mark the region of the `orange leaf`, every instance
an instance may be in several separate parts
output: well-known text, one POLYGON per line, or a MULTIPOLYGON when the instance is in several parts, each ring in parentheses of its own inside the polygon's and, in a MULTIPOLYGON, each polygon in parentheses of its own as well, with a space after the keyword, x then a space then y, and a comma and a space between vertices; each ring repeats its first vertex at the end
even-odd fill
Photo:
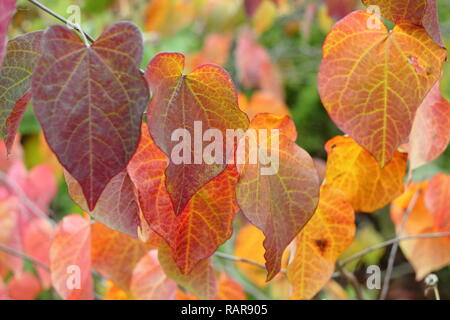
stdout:
POLYGON ((103 297, 103 300, 130 300, 130 297, 128 293, 118 287, 111 281, 107 281, 106 284, 106 291, 103 297))
POLYGON ((13 278, 9 281, 8 286, 8 295, 10 299, 17 300, 33 300, 37 298, 41 290, 41 287, 38 279, 32 274, 28 272, 20 272, 22 273, 15 274, 13 278))
POLYGON ((104 224, 110 228, 137 238, 138 236, 137 232, 140 225, 140 210, 138 201, 135 194, 135 188, 126 170, 124 170, 112 178, 105 188, 97 202, 97 204, 93 211, 90 211, 80 185, 67 171, 63 171, 68 188, 69 193, 75 203, 81 207, 84 211, 89 213, 94 219, 104 224))
POLYGON ((417 25, 421 25, 426 29, 430 36, 435 42, 441 46, 443 45, 440 33, 436 4, 436 0, 394 0, 396 1, 388 0, 361 0, 366 6, 375 5, 380 7, 382 17, 397 23, 405 20, 417 25))
MULTIPOLYGON (((415 235, 429 233, 442 232, 436 226, 436 221, 434 213, 430 212, 425 204, 425 196, 428 192, 429 184, 427 181, 420 183, 411 183, 403 194, 394 201, 391 206, 391 217, 397 228, 398 229, 402 223, 403 217, 409 208, 411 211, 402 231, 399 236, 415 235), (416 197, 416 201, 413 205, 411 202, 416 197), (416 192, 420 194, 415 196, 416 192)), ((416 281, 422 280, 428 273, 441 269, 450 263, 450 237, 438 237, 440 238, 418 239, 411 239, 400 242, 400 246, 405 256, 409 261, 416 272, 416 281)))
POLYGON ((409 149, 410 171, 424 164, 432 161, 444 152, 450 141, 450 103, 440 94, 440 82, 438 81, 428 94, 417 111, 410 136, 409 141, 409 149))
POLYGON ((159 247, 158 254, 158 258, 165 274, 170 278, 176 281, 178 285, 184 288, 189 292, 201 299, 213 299, 217 293, 217 285, 213 268, 212 268, 210 259, 205 259, 199 262, 189 274, 182 274, 179 269, 172 256, 171 248, 165 244, 163 244, 159 247))
POLYGON ((93 298, 93 280, 91 274, 91 244, 90 223, 89 218, 74 214, 65 217, 59 223, 50 250, 50 260, 51 278, 53 286, 62 298, 66 300, 89 300, 93 298))
POLYGON ((204 185, 224 171, 229 155, 227 151, 234 150, 234 141, 222 141, 221 147, 222 155, 215 154, 219 158, 208 165, 203 158, 204 154, 203 149, 210 144, 204 141, 203 129, 217 129, 225 138, 227 130, 246 130, 248 126, 248 118, 238 107, 236 90, 229 74, 219 66, 209 64, 199 66, 187 75, 183 75, 185 58, 182 54, 174 53, 161 53, 154 57, 146 69, 146 78, 153 91, 153 97, 148 109, 148 125, 152 136, 158 146, 171 160, 166 171, 166 187, 172 201, 175 214, 180 214, 186 206, 189 201, 204 185), (180 156, 180 145, 190 147, 183 151, 183 157, 180 156), (183 134, 174 139, 174 133, 183 134), (174 160, 176 154, 180 159, 174 160))
POLYGON ((217 65, 224 66, 227 62, 229 57, 230 49, 232 42, 232 38, 230 34, 224 34, 214 33, 208 35, 205 39, 203 49, 199 52, 192 55, 188 57, 186 65, 188 70, 193 70, 197 66, 204 64, 212 63, 217 65))
POLYGON ((218 290, 216 300, 246 300, 246 296, 244 291, 241 286, 238 282, 232 279, 226 274, 222 273, 220 276, 218 283, 218 290))
POLYGON ((398 23, 392 31, 388 31, 380 20, 364 11, 355 11, 338 22, 329 34, 323 48, 323 58, 319 74, 319 89, 322 102, 333 120, 339 127, 373 155, 383 167, 392 159, 397 149, 409 136, 416 111, 428 92, 440 77, 442 64, 446 57, 446 50, 436 45, 423 28, 406 22, 398 23), (372 23, 379 24, 379 28, 374 27, 372 23))
POLYGON ((330 186, 322 186, 319 205, 314 215, 304 228, 296 238, 295 255, 294 259, 288 267, 288 277, 294 287, 292 298, 297 299, 311 299, 323 288, 330 279, 334 270, 335 262, 341 254, 352 243, 355 233, 354 212, 352 207, 342 192, 330 186))
POLYGON ((128 168, 131 178, 137 187, 140 204, 145 218, 150 228, 164 239, 169 244, 173 251, 173 256, 182 273, 186 274, 190 272, 198 262, 212 255, 218 247, 231 237, 233 220, 238 208, 236 203, 234 191, 237 180, 237 173, 235 168, 230 166, 223 172, 204 186, 194 195, 180 215, 175 215, 170 198, 166 190, 164 174, 168 164, 167 158, 158 148, 144 126, 142 131, 141 142, 135 155, 129 164, 128 168))
POLYGON ((174 300, 176 295, 177 286, 175 282, 167 277, 159 263, 157 251, 156 250, 148 253, 143 256, 134 269, 130 287, 130 290, 134 298, 140 300, 174 300))
MULTIPOLYGON (((250 162, 249 155, 253 153, 267 158, 269 149, 272 157, 274 151, 271 139, 260 140, 257 147, 246 146, 245 164, 238 165, 240 177, 236 190, 237 200, 242 211, 249 221, 264 232, 265 237, 264 246, 266 250, 265 256, 268 273, 267 280, 271 280, 279 271, 284 250, 304 226, 312 215, 317 205, 319 194, 319 178, 312 159, 304 150, 295 144, 296 131, 293 122, 287 117, 282 117, 266 114, 259 114, 252 120, 249 129, 263 130, 280 129, 277 166, 271 175, 262 175, 261 159, 254 164, 250 162)), ((266 136, 271 137, 270 133, 266 136)))
POLYGON ((92 267, 104 277, 114 282, 120 288, 125 290, 129 289, 130 282, 132 277, 133 270, 139 261, 152 247, 152 246, 131 237, 123 233, 113 230, 102 224, 97 222, 91 226, 92 248, 92 267))
POLYGON ((394 157, 384 168, 380 168, 376 160, 372 155, 357 144, 351 137, 337 136, 327 142, 325 147, 328 155, 325 183, 331 185, 344 192, 354 207, 355 211, 372 212, 382 208, 403 192, 403 180, 406 170, 406 162, 407 154, 395 152, 394 157))

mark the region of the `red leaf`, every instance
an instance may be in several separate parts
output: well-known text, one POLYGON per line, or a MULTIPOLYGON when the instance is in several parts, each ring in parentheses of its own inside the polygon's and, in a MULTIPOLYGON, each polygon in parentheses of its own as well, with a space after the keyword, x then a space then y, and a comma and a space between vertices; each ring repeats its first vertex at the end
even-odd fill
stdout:
POLYGON ((138 229, 141 225, 140 218, 140 210, 135 188, 126 170, 124 170, 111 179, 102 193, 94 210, 90 212, 80 186, 76 180, 66 171, 64 173, 69 193, 75 203, 77 203, 84 211, 89 213, 95 220, 104 224, 110 228, 126 234, 135 238, 138 238, 138 229))
MULTIPOLYGON (((280 270, 282 256, 285 249, 310 219, 318 203, 320 184, 318 174, 312 159, 304 150, 295 144, 296 131, 293 122, 287 117, 282 117, 266 114, 259 114, 252 121, 249 128, 261 130, 280 129, 279 144, 278 170, 270 175, 261 175, 261 159, 254 165, 248 159, 249 153, 246 154, 246 164, 238 166, 240 177, 236 190, 238 204, 249 221, 263 232, 265 236, 264 246, 266 250, 265 256, 268 273, 267 280, 271 280, 280 270)), ((259 140, 257 148, 257 154, 268 154, 268 149, 273 155, 272 142, 268 138, 267 141, 259 140)), ((251 146, 247 146, 247 152, 256 153, 251 146)), ((270 138, 270 132, 266 135, 270 138)))
POLYGON ((51 278, 53 286, 60 296, 66 300, 88 300, 93 299, 93 280, 91 274, 91 243, 90 222, 88 218, 83 218, 82 216, 74 214, 66 217, 59 222, 50 251, 50 260, 51 278))
POLYGON ((52 26, 45 31, 42 42, 42 55, 37 62, 32 81, 32 98, 37 117, 43 128, 45 136, 50 147, 56 154, 60 162, 80 184, 88 204, 89 210, 93 210, 102 192, 110 180, 125 168, 137 147, 142 116, 148 100, 148 87, 139 70, 143 49, 141 32, 133 24, 122 22, 107 28, 92 46, 87 47, 74 31, 62 26, 52 26))
POLYGON ((151 134, 159 148, 169 157, 173 160, 172 152, 175 152, 174 147, 180 143, 172 140, 172 135, 175 131, 182 128, 187 131, 194 142, 189 141, 190 147, 187 161, 177 164, 171 161, 166 171, 166 186, 176 214, 180 214, 194 194, 205 184, 220 174, 226 168, 227 150, 233 150, 233 142, 223 143, 223 156, 212 164, 206 164, 203 158, 203 148, 210 143, 203 142, 203 130, 193 130, 201 124, 205 129, 218 129, 225 138, 227 129, 246 129, 248 125, 248 120, 246 116, 238 107, 236 90, 228 73, 220 67, 208 64, 197 67, 194 71, 187 75, 183 75, 184 63, 184 56, 176 53, 162 53, 153 58, 146 69, 146 77, 153 91, 153 97, 149 107, 148 116, 148 123, 151 134))
POLYGON ((237 180, 237 173, 234 167, 229 166, 225 171, 202 187, 191 199, 180 215, 175 215, 165 184, 164 173, 168 165, 168 161, 164 153, 159 150, 144 127, 141 142, 135 155, 129 164, 128 168, 131 178, 137 187, 139 199, 143 214, 151 229, 162 237, 169 244, 173 251, 173 256, 182 273, 187 274, 202 260, 212 255, 218 247, 231 237, 233 220, 238 209, 235 199, 234 191, 237 180))
POLYGON ((43 32, 37 31, 20 36, 9 41, 7 47, 6 55, 0 70, 0 129, 6 143, 8 153, 10 153, 19 124, 31 98, 30 88, 31 82, 31 76, 34 69, 35 63, 40 54, 40 45, 43 32))
POLYGON ((4 53, 5 49, 7 40, 8 28, 13 15, 14 15, 16 7, 16 0, 2 0, 0 3, 0 67, 3 63, 4 53))
POLYGON ((325 2, 328 8, 328 12, 330 16, 336 20, 340 20, 341 19, 354 10, 358 1, 359 0, 325 0, 325 2))

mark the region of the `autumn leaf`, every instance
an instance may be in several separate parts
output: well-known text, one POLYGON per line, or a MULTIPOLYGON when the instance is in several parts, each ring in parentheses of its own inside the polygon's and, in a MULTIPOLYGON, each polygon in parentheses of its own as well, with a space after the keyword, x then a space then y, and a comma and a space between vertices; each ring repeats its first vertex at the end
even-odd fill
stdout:
POLYGON ((294 288, 292 299, 312 299, 326 283, 331 279, 336 261, 341 254, 352 242, 355 234, 354 211, 350 203, 344 194, 331 186, 322 186, 321 191, 319 205, 314 215, 297 237, 295 244, 295 252, 294 259, 288 267, 287 272, 288 278, 291 282, 294 288))
POLYGON ((388 0, 361 0, 367 6, 378 6, 381 12, 381 16, 396 23, 403 21, 407 21, 417 25, 423 26, 430 36, 438 45, 443 46, 441 37, 436 4, 436 0, 398 0, 394 1, 388 0))
POLYGON ((31 98, 31 94, 30 90, 32 73, 37 59, 40 55, 40 45, 43 32, 38 30, 37 32, 28 33, 13 39, 8 42, 5 59, 0 69, 0 130, 6 144, 8 153, 10 153, 19 124, 31 98))
MULTIPOLYGON (((49 254, 54 232, 52 224, 48 220, 41 218, 33 218, 25 227, 22 238, 23 248, 24 252, 30 257, 46 266, 50 266, 49 254)), ((35 266, 43 289, 48 289, 51 285, 51 281, 50 274, 48 270, 38 265, 35 266)))
POLYGON ((144 126, 141 141, 135 155, 129 164, 128 169, 131 178, 137 187, 139 200, 143 214, 150 228, 164 239, 169 244, 173 251, 173 256, 182 273, 186 274, 190 272, 198 262, 212 255, 218 247, 231 237, 234 217, 238 210, 234 192, 238 177, 235 167, 229 165, 225 171, 202 187, 192 198, 179 216, 175 215, 170 198, 166 189, 164 173, 168 164, 167 157, 158 148, 144 126))
POLYGON ((31 273, 25 271, 16 274, 9 280, 7 289, 9 298, 13 300, 33 300, 37 298, 41 290, 41 286, 36 276, 31 273))
POLYGON ((115 285, 112 281, 108 280, 107 282, 106 280, 106 289, 105 293, 103 297, 103 300, 131 300, 130 296, 126 291, 121 289, 115 285))
POLYGON ((428 94, 417 111, 409 139, 409 152, 410 170, 414 170, 422 165, 430 162, 434 160, 445 151, 450 141, 450 103, 440 94, 440 82, 438 81, 428 94))
POLYGON ((0 61, 0 66, 2 66, 3 61, 4 57, 7 40, 8 31, 8 27, 13 16, 16 10, 16 0, 2 0, 0 4, 0 61))
POLYGON ((161 267, 158 260, 158 254, 156 250, 152 250, 144 255, 137 264, 133 271, 130 289, 132 295, 135 299, 142 300, 174 300, 176 296, 177 285, 176 282, 168 278, 161 267))
POLYGON ((450 201, 449 203, 450 195, 450 175, 445 174, 441 173, 434 176, 430 181, 426 190, 425 195, 425 203, 428 210, 430 211, 434 218, 436 228, 437 228, 442 232, 450 232, 450 201))
POLYGON ((236 189, 237 200, 240 208, 249 221, 264 232, 265 237, 264 246, 266 250, 265 256, 268 273, 267 280, 271 280, 280 270, 281 260, 284 250, 308 221, 312 215, 317 205, 319 194, 319 178, 312 159, 304 150, 295 144, 296 132, 293 122, 287 117, 282 117, 266 114, 259 114, 251 121, 249 129, 264 130, 279 129, 279 146, 273 147, 273 138, 263 139, 258 139, 258 146, 246 146, 245 164, 239 164, 238 169, 240 176, 236 189), (263 164, 267 159, 260 159, 253 165, 249 157, 252 153, 268 157, 269 149, 272 157, 277 147, 278 149, 277 169, 269 175, 262 174, 263 164))
POLYGON ((216 296, 217 290, 217 285, 213 268, 212 268, 210 259, 205 259, 199 262, 189 274, 182 274, 172 256, 171 250, 169 246, 163 243, 159 248, 158 253, 158 258, 162 268, 163 268, 165 274, 170 278, 176 281, 178 285, 179 285, 200 299, 209 300, 207 299, 212 299, 216 296))
POLYGON ((359 144, 375 156, 382 168, 393 158, 398 147, 408 139, 416 111, 428 92, 440 77, 442 63, 446 57, 446 50, 436 45, 423 28, 407 22, 399 22, 391 32, 375 17, 364 11, 356 11, 339 21, 330 32, 323 46, 323 58, 319 73, 319 89, 322 102, 331 117, 341 130, 348 134, 359 144), (379 28, 373 28, 372 24, 379 24, 379 28))
POLYGON ((51 278, 53 287, 64 300, 88 300, 93 299, 93 280, 91 274, 91 243, 90 220, 79 215, 74 214, 65 217, 58 224, 50 250, 50 262, 51 278))
POLYGON ((129 23, 124 22, 108 27, 90 47, 86 46, 75 32, 63 26, 52 26, 45 31, 42 41, 42 55, 37 61, 32 80, 32 98, 36 115, 44 131, 48 144, 65 168, 80 184, 90 210, 94 209, 99 197, 110 180, 124 169, 137 148, 142 116, 148 101, 148 87, 139 70, 143 52, 142 36, 138 28, 129 23))
POLYGON ((90 212, 80 186, 78 182, 66 171, 64 173, 69 193, 75 203, 77 203, 84 211, 89 213, 94 219, 112 229, 126 234, 138 239, 138 229, 141 225, 140 218, 140 211, 138 199, 137 200, 135 187, 126 170, 124 170, 111 179, 103 191, 94 210, 90 212))
POLYGON ((375 158, 355 142, 352 138, 344 136, 337 136, 328 141, 325 146, 328 156, 325 183, 343 191, 346 195, 354 207, 355 211, 368 212, 373 212, 385 206, 403 192, 403 181, 406 171, 406 162, 407 154, 396 151, 392 160, 384 168, 380 168, 375 158))
POLYGON ((125 290, 129 289, 133 271, 136 265, 141 259, 152 247, 152 246, 118 231, 115 231, 100 223, 94 223, 91 227, 91 234, 92 242, 91 246, 92 262, 92 267, 104 277, 109 280, 113 281, 118 287, 125 290))
POLYGON ((229 57, 230 52, 230 48, 232 44, 232 38, 231 34, 212 33, 212 34, 207 35, 204 41, 203 47, 201 51, 191 55, 187 57, 186 70, 194 70, 196 66, 204 64, 216 64, 220 66, 224 66, 227 62, 229 57))
POLYGON ((204 147, 208 145, 203 140, 202 126, 219 130, 222 134, 222 138, 226 136, 226 130, 238 129, 247 130, 248 120, 245 114, 238 108, 236 91, 230 76, 224 69, 214 65, 202 65, 187 75, 183 75, 184 61, 184 56, 176 53, 163 53, 154 57, 146 69, 146 77, 154 93, 148 111, 148 125, 152 136, 158 146, 171 160, 166 171, 166 188, 172 200, 175 214, 180 214, 194 194, 205 184, 220 174, 224 169, 234 146, 234 141, 221 142, 222 156, 208 164, 204 161, 204 147), (190 147, 182 150, 183 158, 178 160, 173 159, 179 156, 180 150, 176 151, 181 143, 190 147), (174 139, 174 132, 180 132, 183 130, 182 136, 177 136, 178 140, 174 139))
MULTIPOLYGON (((410 183, 405 191, 402 195, 392 202, 391 209, 391 218, 395 225, 399 236, 415 235, 442 232, 437 227, 435 212, 430 212, 426 204, 425 196, 428 192, 430 182, 427 181, 419 183, 410 183), (409 210, 409 215, 402 231, 399 230, 405 215, 409 210)), ((450 243, 450 237, 437 237, 439 238, 417 239, 404 240, 399 243, 403 253, 413 267, 416 273, 416 280, 419 281, 431 272, 436 271, 450 264, 450 250, 448 250, 450 243)), ((448 210, 446 220, 449 221, 448 210)))

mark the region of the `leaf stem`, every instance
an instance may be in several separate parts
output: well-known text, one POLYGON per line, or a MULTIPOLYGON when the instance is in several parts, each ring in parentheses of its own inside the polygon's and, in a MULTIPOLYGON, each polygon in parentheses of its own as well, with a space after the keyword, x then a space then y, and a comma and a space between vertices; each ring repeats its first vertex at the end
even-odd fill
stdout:
MULTIPOLYGON (((221 252, 216 252, 215 251, 214 256, 229 260, 236 262, 241 262, 253 265, 263 269, 267 269, 265 265, 252 260, 247 259, 234 256, 221 252)), ((286 274, 286 270, 285 269, 281 269, 279 273, 286 274)))
POLYGON ((50 272, 50 268, 46 265, 34 259, 23 253, 15 251, 14 249, 9 248, 2 245, 0 245, 0 251, 2 251, 10 255, 12 255, 21 258, 30 262, 50 272))

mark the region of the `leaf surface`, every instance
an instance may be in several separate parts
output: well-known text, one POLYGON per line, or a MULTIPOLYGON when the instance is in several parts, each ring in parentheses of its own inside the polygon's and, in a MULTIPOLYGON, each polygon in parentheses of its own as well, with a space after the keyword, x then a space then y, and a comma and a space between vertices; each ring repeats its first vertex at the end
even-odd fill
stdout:
POLYGON ((140 260, 152 247, 152 246, 141 241, 133 238, 125 234, 111 229, 100 223, 95 223, 91 226, 92 248, 92 267, 104 277, 114 282, 120 288, 124 290, 129 289, 133 271, 136 265, 140 260))
MULTIPOLYGON (((256 129, 260 131, 279 129, 279 152, 277 161, 278 167, 271 175, 262 175, 262 161, 267 161, 260 154, 273 153, 275 149, 272 144, 273 139, 259 139, 257 147, 246 142, 245 164, 239 164, 238 169, 240 176, 236 190, 237 200, 240 208, 249 221, 265 233, 264 246, 266 250, 265 256, 268 273, 267 279, 271 280, 280 270, 281 260, 284 250, 311 217, 318 203, 319 191, 319 178, 312 159, 307 152, 295 144, 296 132, 293 122, 287 117, 282 117, 266 114, 259 114, 251 121, 249 129, 256 129), (260 159, 253 165, 248 157, 253 153, 257 153, 260 159)), ((266 134, 270 138, 270 131, 266 134)))
POLYGON ((328 156, 325 180, 327 184, 335 187, 345 193, 356 211, 367 212, 373 212, 383 207, 389 203, 403 192, 403 181, 406 171, 406 164, 407 154, 396 151, 392 160, 384 168, 380 168, 375 158, 355 142, 352 138, 343 136, 337 136, 328 141, 325 146, 328 156))
POLYGON ((159 235, 169 244, 173 251, 173 256, 182 273, 186 274, 190 272, 198 262, 212 255, 218 247, 231 237, 234 217, 238 210, 234 192, 238 177, 235 167, 229 165, 225 171, 202 187, 191 199, 181 213, 176 216, 166 187, 164 173, 168 165, 168 160, 164 153, 160 151, 144 126, 138 150, 128 166, 130 177, 137 187, 140 204, 144 216, 150 228, 159 235))
POLYGON ((207 300, 215 297, 217 293, 217 285, 213 268, 212 268, 210 259, 205 259, 198 263, 192 271, 188 274, 182 274, 172 256, 170 247, 163 243, 159 248, 158 253, 158 259, 166 275, 177 282, 177 284, 181 286, 194 295, 201 299, 207 300))
POLYGON ((434 41, 441 46, 443 46, 441 37, 439 24, 436 4, 436 0, 394 0, 396 1, 388 0, 361 0, 367 6, 374 5, 379 6, 382 17, 383 17, 396 23, 403 21, 408 21, 414 24, 419 25, 424 27, 434 41))
POLYGON ((69 193, 72 198, 84 211, 89 213, 96 220, 112 229, 126 234, 135 238, 138 238, 138 229, 141 225, 140 218, 140 210, 135 188, 126 170, 124 170, 111 179, 102 193, 94 210, 90 212, 80 186, 78 182, 66 171, 64 173, 69 193))
POLYGON ((337 259, 352 242, 355 234, 354 211, 350 203, 342 192, 330 186, 324 185, 321 190, 319 205, 314 215, 297 237, 295 247, 295 254, 292 262, 288 267, 288 278, 294 287, 292 298, 297 299, 311 299, 323 288, 330 279, 334 271, 335 264, 337 259))
POLYGON ((93 299, 93 280, 91 274, 91 241, 90 220, 79 215, 74 214, 65 217, 58 224, 50 250, 50 262, 51 278, 53 286, 60 296, 65 300, 89 300, 93 299))
POLYGON ((0 131, 6 143, 8 153, 10 153, 19 124, 31 98, 31 94, 30 90, 32 73, 37 59, 40 55, 40 48, 43 31, 38 31, 19 36, 9 41, 7 45, 6 55, 0 70, 0 131))
POLYGON ((425 193, 425 203, 428 209, 434 217, 435 224, 437 228, 443 232, 450 232, 450 175, 441 173, 434 176, 430 181, 428 185, 427 189, 425 193))
POLYGON ((397 149, 409 136, 416 111, 428 92, 440 77, 442 64, 446 57, 446 50, 436 45, 423 28, 407 22, 399 22, 392 31, 388 31, 381 21, 364 11, 355 11, 337 23, 330 32, 323 46, 323 58, 319 73, 319 90, 322 102, 331 117, 338 127, 371 153, 383 167, 392 159, 397 149), (380 28, 370 28, 372 19, 379 24, 380 28))
POLYGON ((139 71, 139 66, 143 52, 142 36, 137 27, 129 23, 123 22, 107 28, 91 46, 87 47, 75 32, 63 26, 52 26, 45 31, 42 41, 42 54, 37 62, 32 80, 32 98, 37 117, 44 131, 47 142, 65 168, 80 184, 90 210, 94 209, 99 197, 110 180, 125 168, 136 149, 139 139, 141 120, 149 97, 147 84, 139 71))
POLYGON ((176 295, 177 286, 176 282, 166 276, 158 260, 158 254, 156 250, 153 250, 143 256, 137 264, 133 271, 130 290, 134 298, 140 300, 174 300, 176 295))
POLYGON ((16 8, 16 0, 2 0, 0 3, 0 66, 2 65, 4 57, 7 40, 8 31, 8 27, 15 12, 16 8))
POLYGON ((238 129, 247 130, 248 120, 245 114, 238 108, 236 91, 231 78, 225 70, 217 66, 208 64, 200 66, 187 75, 183 75, 185 59, 183 55, 175 53, 163 53, 154 57, 146 69, 146 77, 154 93, 148 111, 148 125, 152 136, 158 146, 171 160, 166 171, 166 187, 172 201, 174 210, 177 215, 181 213, 191 198, 201 187, 224 171, 228 159, 227 150, 234 150, 234 141, 222 141, 222 155, 217 158, 210 164, 205 163, 202 150, 209 144, 202 140, 203 130, 218 129, 225 138, 227 129, 238 129), (174 160, 175 146, 187 140, 189 147, 183 153, 184 160, 179 163, 174 160), (177 129, 183 129, 188 136, 182 137, 174 141, 173 136, 177 129), (201 125, 202 129, 195 130, 195 122, 201 125))
POLYGON ((445 151, 450 141, 450 103, 440 94, 440 83, 439 80, 430 91, 417 111, 409 139, 409 150, 410 170, 414 170, 422 165, 430 162, 434 160, 445 151))

